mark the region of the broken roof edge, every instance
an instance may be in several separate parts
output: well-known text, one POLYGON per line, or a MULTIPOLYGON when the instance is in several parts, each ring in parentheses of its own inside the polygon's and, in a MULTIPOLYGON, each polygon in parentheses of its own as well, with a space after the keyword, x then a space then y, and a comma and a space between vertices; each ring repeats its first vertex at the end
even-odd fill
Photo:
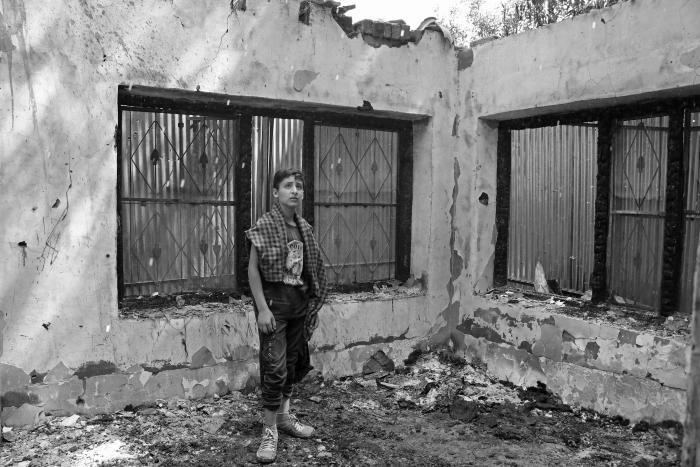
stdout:
POLYGON ((251 96, 247 96, 169 88, 162 88, 139 85, 120 84, 118 88, 119 105, 129 107, 157 108, 173 111, 186 111, 197 110, 202 114, 202 107, 206 106, 206 113, 222 115, 251 114, 283 118, 342 119, 355 119, 386 126, 405 126, 428 119, 431 115, 387 110, 375 110, 370 103, 366 101, 355 107, 313 102, 251 96))
POLYGON ((455 44, 451 34, 437 22, 436 18, 431 16, 424 19, 416 29, 412 30, 408 24, 402 19, 397 19, 386 21, 382 20, 364 19, 353 23, 352 17, 344 14, 355 6, 345 7, 333 6, 327 4, 335 4, 339 2, 321 2, 321 0, 312 0, 314 4, 321 5, 325 8, 331 6, 331 15, 348 37, 353 38, 360 36, 369 45, 376 47, 383 45, 390 47, 400 47, 410 43, 419 44, 425 32, 429 30, 439 32, 454 48, 455 44))

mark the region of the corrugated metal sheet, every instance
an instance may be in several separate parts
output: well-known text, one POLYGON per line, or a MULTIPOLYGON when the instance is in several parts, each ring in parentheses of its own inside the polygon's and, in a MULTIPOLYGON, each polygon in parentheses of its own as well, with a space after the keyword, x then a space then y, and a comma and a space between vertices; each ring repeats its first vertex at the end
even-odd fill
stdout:
POLYGON ((634 304, 655 308, 659 306, 662 265, 668 141, 668 116, 620 121, 616 128, 613 145, 611 204, 611 219, 609 240, 608 277, 609 286, 613 293, 634 304))
POLYGON ((315 227, 320 246, 324 254, 329 282, 334 283, 362 282, 389 279, 395 277, 395 242, 398 136, 395 132, 336 127, 317 125, 315 129, 315 227))
POLYGON ((548 279, 557 279, 562 289, 583 292, 589 288, 588 283, 593 263, 593 237, 595 194, 597 127, 593 124, 572 126, 565 125, 511 131, 511 184, 508 263, 508 277, 512 280, 533 283, 536 263, 542 263, 548 279))
POLYGON ((122 111, 123 124, 121 164, 122 190, 120 194, 123 250, 122 265, 126 295, 150 294, 154 292, 168 293, 193 290, 203 287, 235 288, 234 243, 235 200, 234 195, 238 121, 169 113, 122 111))
POLYGON ((700 235, 700 113, 690 113, 690 125, 686 139, 686 192, 683 257, 681 280, 681 292, 679 308, 682 313, 692 313, 693 287, 693 281, 696 263, 696 257, 700 235))
POLYGON ((277 169, 295 167, 304 170, 302 166, 303 134, 303 120, 274 118, 255 116, 253 120, 253 139, 252 146, 253 150, 252 165, 252 216, 253 223, 271 207, 271 197, 272 179, 277 169))

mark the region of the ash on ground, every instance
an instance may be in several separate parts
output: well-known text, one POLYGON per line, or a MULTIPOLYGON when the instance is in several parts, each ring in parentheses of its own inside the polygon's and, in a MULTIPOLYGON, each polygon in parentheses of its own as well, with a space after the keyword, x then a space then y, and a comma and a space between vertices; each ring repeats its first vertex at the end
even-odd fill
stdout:
MULTIPOLYGON (((318 429, 312 439, 301 440, 281 435, 276 465, 421 465, 425 466, 498 465, 631 465, 638 466, 679 465, 683 427, 674 422, 652 425, 642 422, 631 426, 626 420, 604 416, 564 404, 544 387, 522 389, 493 379, 482 366, 469 364, 447 353, 413 354, 402 368, 393 370, 393 365, 368 367, 366 375, 330 380, 309 376, 294 395, 293 408, 301 420, 318 429)), ((253 465, 261 428, 259 394, 234 392, 206 400, 171 400, 92 417, 46 417, 42 424, 30 430, 16 429, 3 433, 11 442, 2 443, 0 465, 38 466, 137 465, 253 465)))

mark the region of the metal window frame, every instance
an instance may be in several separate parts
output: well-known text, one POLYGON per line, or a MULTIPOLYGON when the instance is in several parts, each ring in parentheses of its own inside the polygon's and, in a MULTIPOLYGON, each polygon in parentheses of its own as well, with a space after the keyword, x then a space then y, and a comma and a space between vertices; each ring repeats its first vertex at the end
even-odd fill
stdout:
MULTIPOLYGON (((245 230, 251 227, 251 194, 250 190, 252 153, 252 119, 253 115, 281 118, 300 119, 304 121, 302 160, 305 166, 307 190, 304 202, 305 219, 314 226, 313 172, 314 148, 314 125, 319 124, 365 129, 394 131, 398 132, 398 147, 396 232, 402 232, 402 241, 396 241, 396 254, 395 277, 402 282, 410 277, 410 261, 413 185, 413 123, 427 120, 430 116, 389 111, 368 110, 364 107, 353 108, 296 101, 291 101, 140 86, 118 85, 118 120, 115 130, 115 144, 117 155, 117 179, 116 188, 117 210, 117 276, 118 298, 123 298, 125 293, 123 264, 122 215, 121 201, 123 188, 121 180, 122 167, 121 158, 123 148, 122 133, 123 127, 122 112, 126 110, 161 111, 196 114, 214 117, 240 118, 239 151, 239 164, 237 168, 235 236, 236 245, 245 245, 245 230)), ((239 287, 248 288, 247 277, 248 250, 238 247, 236 251, 235 268, 239 287)))
POLYGON ((641 118, 657 115, 666 115, 670 117, 668 146, 667 177, 678 177, 682 182, 671 187, 667 183, 663 252, 663 269, 660 287, 661 293, 659 312, 662 316, 668 316, 677 310, 680 293, 680 267, 684 237, 683 226, 683 212, 686 194, 685 173, 685 137, 688 111, 700 109, 700 95, 666 99, 649 99, 634 103, 569 112, 562 112, 533 117, 498 121, 497 161, 497 199, 496 216, 497 238, 495 248, 494 273, 494 285, 501 286, 507 283, 507 263, 510 186, 510 130, 567 124, 580 124, 595 121, 598 126, 597 163, 594 253, 594 268, 590 279, 594 302, 606 300, 609 294, 607 274, 609 225, 610 221, 611 159, 612 155, 611 138, 617 120, 641 118))

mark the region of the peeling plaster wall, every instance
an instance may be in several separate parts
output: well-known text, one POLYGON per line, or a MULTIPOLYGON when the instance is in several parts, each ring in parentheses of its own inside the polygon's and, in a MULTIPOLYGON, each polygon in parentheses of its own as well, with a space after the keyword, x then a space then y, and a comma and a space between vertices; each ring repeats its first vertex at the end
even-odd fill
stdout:
MULTIPOLYGON (((0 184, 7 195, 0 199, 0 239, 0 393, 32 386, 13 395, 11 409, 49 399, 62 410, 105 411, 127 403, 126 393, 147 397, 194 397, 246 386, 257 371, 255 327, 250 315, 227 313, 181 319, 119 320, 116 293, 116 156, 113 131, 117 122, 117 84, 124 83, 356 107, 367 99, 375 109, 431 115, 414 128, 414 175, 411 273, 424 279, 427 294, 419 298, 327 305, 320 313, 320 328, 314 338, 313 364, 326 375, 354 373, 378 347, 398 361, 428 336, 433 343, 448 341, 482 359, 495 348, 491 371, 507 373, 521 364, 507 356, 518 347, 459 330, 485 306, 479 295, 492 285, 495 227, 497 119, 618 102, 631 96, 671 95, 693 91, 698 78, 700 33, 692 21, 700 16, 700 4, 694 0, 639 0, 457 53, 438 31, 427 30, 418 44, 372 47, 359 38, 349 39, 325 9, 313 4, 309 26, 298 21, 298 0, 248 0, 246 11, 231 11, 228 0, 103 2, 102 6, 81 0, 45 3, 37 0, 4 0, 0 28, 0 184)), ((627 384, 627 375, 615 371, 616 363, 590 358, 596 348, 584 346, 582 360, 572 362, 540 356, 532 338, 526 358, 536 370, 521 383, 544 373, 550 385, 571 400, 582 397, 576 386, 591 379, 580 371, 600 376, 599 384, 627 384)), ((674 386, 663 389, 677 397, 683 390, 674 386)), ((649 397, 660 395, 650 379, 649 397)), ((600 356, 606 344, 594 338, 600 356)))
MULTIPOLYGON (((86 388, 94 377, 138 392, 152 382, 151 369, 162 379, 171 371, 177 379, 195 370, 192 362, 200 360, 224 373, 211 376, 203 391, 216 391, 215 380, 225 374, 228 381, 255 373, 257 338, 251 317, 233 313, 199 318, 141 321, 119 319, 117 311, 116 242, 116 162, 117 86, 121 83, 310 102, 355 107, 367 99, 375 109, 430 115, 433 119, 417 124, 414 139, 414 183, 411 271, 429 284, 435 269, 442 267, 431 250, 443 247, 445 211, 433 209, 434 193, 443 189, 432 176, 445 159, 455 161, 460 143, 451 136, 453 119, 460 102, 457 90, 457 60, 451 44, 437 31, 426 31, 419 43, 390 48, 369 46, 360 38, 349 39, 324 7, 313 5, 309 26, 298 21, 298 0, 248 0, 246 11, 231 10, 229 0, 185 1, 138 0, 131 2, 4 0, 0 18, 0 181, 5 196, 0 197, 0 350, 0 393, 29 384, 29 373, 43 375, 66 368, 67 373, 53 379, 52 390, 87 407, 104 407, 106 402, 89 404, 71 375, 78 371, 86 388)), ((382 346, 400 359, 436 320, 431 301, 444 298, 444 287, 437 282, 422 299, 324 307, 317 337, 317 364, 325 373, 357 370, 365 353, 382 346)))
MULTIPOLYGON (((502 310, 498 313, 514 315, 514 321, 483 322, 479 317, 492 306, 477 294, 491 287, 496 236, 495 215, 497 122, 501 120, 628 103, 645 99, 700 94, 700 64, 695 58, 700 47, 700 30, 695 26, 700 16, 700 2, 693 0, 635 0, 514 36, 480 44, 459 63, 459 89, 460 107, 454 130, 460 140, 458 161, 461 171, 453 218, 444 219, 452 228, 452 240, 433 259, 447 266, 456 255, 465 259, 465 268, 456 278, 454 268, 445 266, 430 278, 454 291, 453 302, 459 299, 458 312, 451 310, 441 326, 436 324, 434 342, 452 341, 456 348, 489 362, 489 370, 517 384, 532 384, 540 379, 567 401, 634 419, 682 419, 685 408, 685 387, 687 376, 684 370, 687 349, 684 343, 664 343, 651 336, 636 336, 636 345, 628 345, 618 339, 619 330, 602 329, 585 336, 574 335, 573 341, 561 340, 567 317, 552 318, 552 324, 524 330, 517 317, 524 311, 502 310), (487 205, 478 203, 483 192, 492 200, 487 205), (468 323, 482 323, 476 329, 468 323), (651 366, 649 377, 644 370, 651 366)), ((437 186, 457 186, 452 177, 452 161, 447 156, 435 174, 437 186)), ((442 197, 434 202, 435 218, 443 212, 450 212, 450 200, 442 197)), ((535 313, 536 320, 548 319, 549 314, 535 313)))

